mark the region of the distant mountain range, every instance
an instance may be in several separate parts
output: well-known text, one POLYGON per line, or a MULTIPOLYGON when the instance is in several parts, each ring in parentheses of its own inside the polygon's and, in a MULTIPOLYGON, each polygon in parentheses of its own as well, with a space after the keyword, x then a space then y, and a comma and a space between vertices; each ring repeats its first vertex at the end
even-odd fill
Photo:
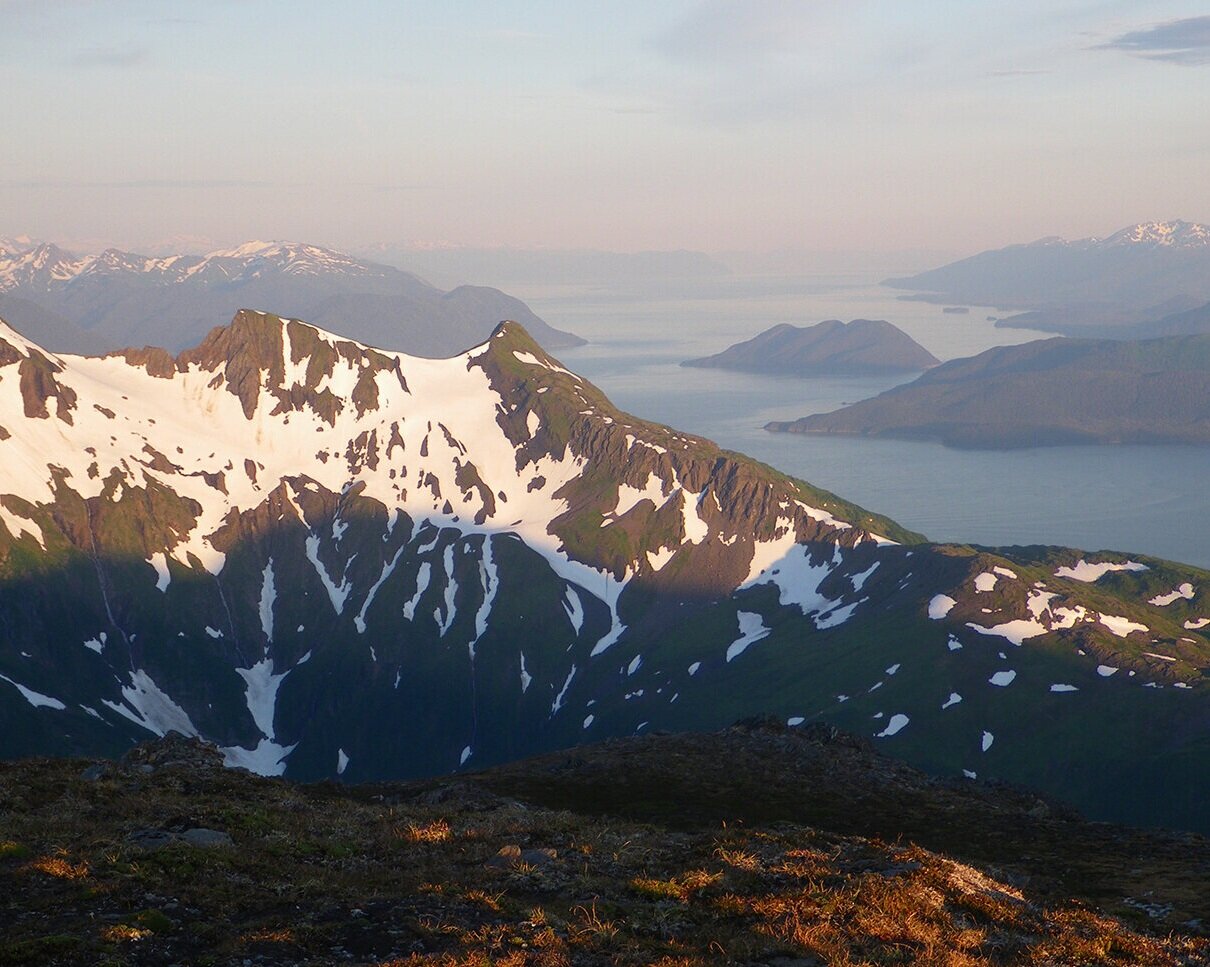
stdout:
POLYGON ((712 356, 684 361, 681 365, 688 367, 715 368, 787 376, 854 375, 874 375, 921 371, 936 365, 940 361, 899 328, 885 321, 858 319, 847 323, 837 320, 829 320, 807 327, 780 324, 712 356))
POLYGON ((1210 444, 1210 335, 1166 337, 1141 341, 1054 339, 992 349, 974 357, 948 361, 907 384, 836 411, 768 425, 769 430, 801 433, 882 436, 937 440, 956 447, 1007 448, 1080 443, 1155 443, 1210 444))
POLYGON ((791 724, 822 721, 860 733, 886 752, 960 781, 965 774, 1032 785, 1103 817, 1208 830, 1210 719, 1210 573, 1157 559, 1039 547, 992 550, 934 543, 840 498, 702 439, 625 415, 510 322, 467 353, 436 361, 372 349, 297 321, 246 310, 183 353, 132 349, 98 359, 50 353, 5 326, 0 344, 0 758, 53 754, 119 755, 137 741, 172 730, 213 740, 230 764, 304 780, 362 781, 438 774, 617 736, 716 728, 761 712, 791 724))
POLYGON ((66 352, 100 352, 131 345, 156 345, 175 351, 197 343, 217 319, 228 318, 244 307, 273 307, 286 314, 312 319, 334 331, 373 345, 428 357, 445 357, 487 337, 498 323, 508 318, 522 323, 548 348, 566 348, 584 343, 579 337, 551 328, 520 301, 492 287, 464 286, 445 292, 408 273, 314 245, 283 242, 253 242, 201 256, 148 257, 112 249, 93 255, 76 255, 49 243, 0 239, 0 314, 51 350, 66 352))
POLYGON ((1167 334, 1174 330, 1149 324, 1210 303, 1210 227, 1189 221, 1138 223, 1106 237, 1070 241, 1056 237, 986 252, 906 278, 888 279, 885 284, 922 293, 919 298, 940 303, 959 303, 1021 310, 1025 313, 998 321, 1001 326, 1044 329, 1069 335, 1104 337, 1134 337, 1167 334))

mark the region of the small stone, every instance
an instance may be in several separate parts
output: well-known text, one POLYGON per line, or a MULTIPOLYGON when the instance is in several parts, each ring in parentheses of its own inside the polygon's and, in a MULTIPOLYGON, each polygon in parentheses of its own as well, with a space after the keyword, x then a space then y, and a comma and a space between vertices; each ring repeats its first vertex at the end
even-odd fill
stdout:
POLYGON ((135 847, 146 850, 157 850, 166 846, 176 840, 175 834, 163 830, 146 829, 133 832, 127 836, 127 841, 135 847))
POLYGON ((229 834, 225 832, 201 828, 194 828, 184 832, 181 837, 185 842, 198 847, 211 847, 234 846, 233 841, 229 834))
POLYGON ((85 769, 81 774, 80 778, 85 781, 92 782, 97 781, 105 777, 109 771, 107 766, 103 764, 96 764, 85 769))
POLYGON ((490 867, 497 868, 511 869, 521 860, 522 852, 518 845, 507 845, 499 849, 496 855, 487 861, 486 865, 490 867))
POLYGON ((521 863, 532 866, 541 867, 548 866, 557 859, 557 850, 550 848, 527 849, 520 853, 519 860, 521 863))

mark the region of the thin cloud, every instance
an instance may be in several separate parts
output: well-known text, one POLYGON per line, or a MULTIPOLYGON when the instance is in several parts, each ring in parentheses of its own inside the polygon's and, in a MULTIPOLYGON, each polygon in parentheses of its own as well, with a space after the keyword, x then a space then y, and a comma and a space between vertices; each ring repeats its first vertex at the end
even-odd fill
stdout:
POLYGON ((989 76, 1000 77, 1013 77, 1043 75, 1053 73, 1050 69, 1040 69, 1012 69, 994 70, 989 72, 989 76))
POLYGON ((1210 64, 1210 16, 1199 16, 1159 23, 1123 34, 1107 42, 1098 45, 1093 49, 1121 51, 1142 58, 1188 66, 1198 66, 1210 64))
POLYGON ((78 51, 71 60, 72 66, 88 68, 128 68, 138 66, 146 62, 149 55, 147 48, 134 46, 113 47, 109 46, 98 46, 78 51))
POLYGON ((427 184, 412 184, 404 183, 402 184, 388 184, 373 186, 373 191, 381 193, 406 192, 435 190, 440 186, 427 184))
POLYGON ((491 39, 511 43, 523 43, 544 42, 551 39, 551 35, 547 33, 517 28, 498 28, 488 31, 488 35, 491 39))
POLYGON ((812 35, 821 10, 832 5, 828 0, 704 0, 655 40, 655 48, 671 59, 687 61, 745 61, 793 49, 812 35))
POLYGON ((173 190, 211 190, 273 187, 272 183, 262 181, 206 179, 198 180, 165 179, 146 179, 142 180, 112 181, 29 180, 25 181, 7 181, 2 183, 4 187, 25 189, 154 190, 168 189, 173 190))

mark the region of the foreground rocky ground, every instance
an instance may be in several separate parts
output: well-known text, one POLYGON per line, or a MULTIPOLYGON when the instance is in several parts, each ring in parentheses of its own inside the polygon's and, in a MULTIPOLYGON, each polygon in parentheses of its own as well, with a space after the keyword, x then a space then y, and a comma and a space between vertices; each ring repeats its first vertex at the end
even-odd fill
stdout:
POLYGON ((877 755, 864 743, 826 728, 792 729, 754 721, 713 735, 664 735, 605 743, 464 777, 392 786, 299 785, 225 769, 213 748, 175 737, 137 747, 120 764, 70 760, 30 760, 0 765, 0 964, 180 964, 605 965, 1013 964, 1204 964, 1210 962, 1210 844, 1202 837, 1087 823, 1053 803, 1002 786, 938 781, 877 755))

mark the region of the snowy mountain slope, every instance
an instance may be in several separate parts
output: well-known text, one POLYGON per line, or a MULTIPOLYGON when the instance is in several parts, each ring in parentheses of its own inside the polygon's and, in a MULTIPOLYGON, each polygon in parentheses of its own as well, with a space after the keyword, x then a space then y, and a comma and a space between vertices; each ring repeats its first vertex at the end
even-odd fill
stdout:
POLYGON ((149 349, 92 358, 51 355, 7 328, 0 337, 0 755, 64 752, 116 753, 138 738, 172 729, 213 739, 231 762, 268 773, 353 779, 431 774, 638 730, 706 728, 759 712, 835 722, 875 738, 887 751, 952 774, 968 771, 1038 784, 1107 815, 1196 823, 1190 767, 1206 755, 1207 574, 1161 562, 1042 548, 996 553, 932 544, 837 498, 699 439, 619 413, 596 389, 554 362, 514 323, 460 357, 434 361, 371 349, 295 321, 246 311, 180 356, 149 349), (1162 806, 1109 792, 1142 773, 1168 794, 1162 806))
POLYGON ((182 255, 151 257, 110 249, 99 254, 75 255, 47 242, 0 251, 0 299, 20 298, 70 322, 59 331, 47 325, 42 331, 55 338, 54 348, 92 352, 98 344, 107 349, 144 343, 178 349, 195 344, 214 323, 247 305, 275 306, 365 341, 431 357, 450 356, 487 337, 501 318, 521 320, 542 344, 554 349, 581 344, 579 338, 550 328, 519 301, 493 288, 463 286, 446 293, 401 270, 363 261, 329 249, 303 243, 255 241, 202 256, 182 255))

